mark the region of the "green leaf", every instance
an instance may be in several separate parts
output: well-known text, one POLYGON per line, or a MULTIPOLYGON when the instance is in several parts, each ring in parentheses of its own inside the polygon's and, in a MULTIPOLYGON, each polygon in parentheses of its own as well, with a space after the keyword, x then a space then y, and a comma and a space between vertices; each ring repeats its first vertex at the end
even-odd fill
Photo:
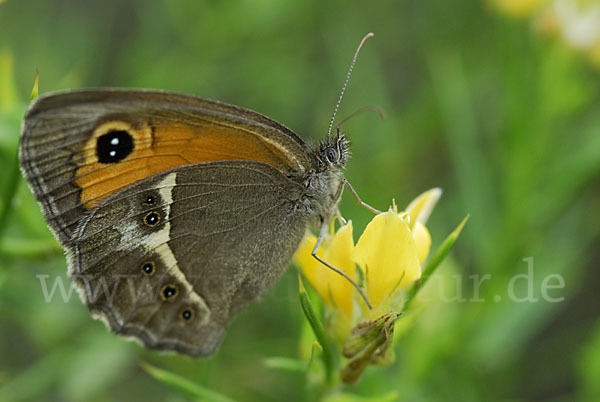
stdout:
POLYGON ((37 69, 34 82, 34 85, 31 92, 29 99, 30 101, 33 100, 38 97, 39 89, 39 73, 37 69))
POLYGON ((340 393, 329 396, 324 399, 323 398, 323 402, 391 402, 399 400, 399 395, 397 391, 391 391, 383 395, 375 396, 363 396, 347 393, 340 393))
POLYGON ((326 373, 326 379, 329 384, 333 381, 333 376, 336 366, 336 359, 333 345, 325 332, 323 325, 314 310, 307 291, 303 284, 301 276, 298 276, 299 286, 299 293, 301 305, 304 313, 322 349, 322 355, 326 373))
POLYGON ((0 237, 1 237, 7 225, 8 219, 10 215, 10 211, 12 210, 13 202, 14 197, 17 191, 21 176, 19 168, 19 161, 15 152, 14 157, 7 169, 9 171, 7 180, 5 186, 2 190, 2 194, 0 196, 0 237))
POLYGON ((318 343, 320 342, 314 341, 312 345, 310 358, 307 365, 306 364, 306 369, 309 370, 313 367, 317 358, 322 355, 323 351, 323 347, 318 343))
POLYGON ((274 356, 264 359, 264 364, 267 368, 284 370, 294 372, 300 372, 304 373, 306 369, 306 363, 300 360, 291 358, 274 356))
POLYGON ((15 105, 17 102, 17 92, 15 83, 14 66, 13 57, 11 51, 4 49, 0 49, 0 107, 8 108, 15 105))
POLYGON ((62 246, 55 240, 15 238, 6 236, 0 240, 0 255, 13 258, 37 258, 51 254, 58 255, 62 254, 63 252, 62 246))
POLYGON ((465 224, 469 218, 468 214, 451 233, 447 237, 432 257, 427 263, 419 280, 415 282, 408 292, 406 302, 404 306, 404 310, 408 309, 410 304, 419 291, 435 271, 439 265, 441 263, 452 248, 454 244, 461 232, 465 224))
POLYGON ((217 402, 233 402, 233 400, 223 395, 202 386, 176 374, 160 369, 144 362, 140 362, 140 366, 154 378, 184 393, 200 400, 207 400, 217 402))

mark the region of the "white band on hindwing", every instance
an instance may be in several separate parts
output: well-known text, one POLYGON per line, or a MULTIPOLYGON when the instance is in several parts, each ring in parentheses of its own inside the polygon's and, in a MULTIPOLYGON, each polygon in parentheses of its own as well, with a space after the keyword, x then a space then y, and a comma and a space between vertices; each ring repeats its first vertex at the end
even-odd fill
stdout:
POLYGON ((172 191, 176 184, 176 173, 170 173, 160 182, 156 186, 159 192, 164 209, 166 212, 165 216, 160 217, 165 221, 161 229, 147 235, 139 236, 139 232, 137 229, 138 222, 124 222, 120 225, 119 230, 122 236, 120 245, 124 250, 128 250, 136 246, 142 246, 148 251, 159 256, 167 270, 166 273, 173 275, 185 288, 187 296, 194 305, 200 310, 198 315, 203 322, 208 322, 210 315, 210 311, 204 300, 194 289, 180 268, 177 260, 169 246, 171 224, 169 220, 170 216, 171 205, 173 202, 172 191))
POLYGON ((172 193, 173 189, 176 185, 176 173, 169 173, 157 186, 166 214, 164 217, 164 224, 161 230, 155 232, 148 236, 147 241, 142 244, 147 250, 152 251, 159 255, 167 269, 168 273, 173 275, 185 288, 187 296, 198 308, 202 310, 199 315, 203 321, 208 321, 210 312, 204 300, 194 289, 180 268, 177 260, 168 244, 170 237, 171 222, 169 221, 171 209, 171 205, 173 202, 172 193))

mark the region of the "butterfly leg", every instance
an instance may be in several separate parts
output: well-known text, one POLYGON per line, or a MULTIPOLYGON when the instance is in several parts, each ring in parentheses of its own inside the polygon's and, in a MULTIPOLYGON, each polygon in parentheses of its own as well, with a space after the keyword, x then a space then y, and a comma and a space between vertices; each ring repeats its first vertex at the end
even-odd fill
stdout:
POLYGON ((350 184, 345 178, 343 178, 341 183, 348 188, 354 197, 358 204, 375 214, 378 214, 383 213, 366 203, 361 200, 358 194, 350 184))
POLYGON ((334 266, 325 261, 318 256, 317 257, 317 252, 322 242, 327 231, 328 225, 324 223, 321 227, 320 232, 315 245, 311 253, 312 256, 325 266, 339 274, 352 284, 356 289, 362 298, 365 302, 369 309, 372 309, 370 302, 357 283, 352 280, 346 273, 334 266))

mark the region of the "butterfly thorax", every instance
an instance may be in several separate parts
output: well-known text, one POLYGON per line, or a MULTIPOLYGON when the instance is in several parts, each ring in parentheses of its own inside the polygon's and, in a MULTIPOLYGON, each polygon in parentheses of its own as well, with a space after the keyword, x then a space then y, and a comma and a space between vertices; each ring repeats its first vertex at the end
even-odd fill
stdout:
POLYGON ((328 220, 333 216, 341 194, 340 185, 343 178, 343 170, 350 155, 349 148, 349 143, 342 132, 334 137, 329 137, 320 142, 310 153, 312 165, 312 169, 305 173, 304 182, 306 188, 305 193, 305 197, 302 203, 302 208, 304 208, 309 216, 309 220, 317 227, 328 220))

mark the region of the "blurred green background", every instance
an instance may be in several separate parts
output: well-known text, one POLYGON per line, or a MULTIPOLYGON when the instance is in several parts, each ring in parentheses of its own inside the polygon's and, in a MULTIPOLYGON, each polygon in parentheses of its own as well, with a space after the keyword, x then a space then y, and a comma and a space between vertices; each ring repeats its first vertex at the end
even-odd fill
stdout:
MULTIPOLYGON (((395 390, 398 400, 415 401, 553 400, 559 401, 600 399, 600 254, 598 246, 600 222, 600 71, 594 66, 594 46, 576 48, 561 36, 560 4, 580 4, 576 1, 522 1, 523 8, 477 0, 426 1, 392 0, 368 2, 340 1, 156 1, 0 0, 0 360, 0 401, 58 401, 187 400, 185 396, 148 375, 138 364, 146 361, 235 399, 246 401, 296 401, 308 399, 304 374, 265 367, 265 358, 275 356, 300 357, 303 316, 299 306, 295 271, 291 268, 271 291, 232 321, 223 344, 213 358, 197 359, 153 353, 109 333, 101 322, 93 321, 74 293, 66 304, 59 296, 46 304, 38 275, 47 275, 48 287, 66 274, 66 262, 15 166, 20 126, 37 68, 40 73, 40 93, 63 89, 97 86, 160 88, 191 93, 251 108, 286 124, 305 139, 323 137, 355 47, 366 32, 376 32, 360 56, 339 114, 342 118, 362 106, 376 104, 386 109, 386 121, 368 112, 344 124, 354 152, 346 176, 366 202, 385 210, 394 197, 400 207, 424 190, 438 186, 445 192, 429 222, 435 248, 468 212, 472 215, 451 256, 428 285, 428 306, 396 346, 396 362, 388 369, 370 367, 361 382, 343 390, 361 396, 379 396, 395 390), (527 257, 533 260, 533 295, 538 302, 510 301, 507 286, 514 275, 527 273, 527 257), (552 303, 543 299, 540 286, 549 274, 561 274, 566 286, 547 293, 564 301, 552 303), (472 275, 491 274, 474 294, 472 275), (447 301, 460 290, 467 301, 447 301)), ((345 194, 341 209, 360 233, 370 216, 345 194)), ((521 298, 529 291, 527 280, 517 280, 514 292, 521 298)))

